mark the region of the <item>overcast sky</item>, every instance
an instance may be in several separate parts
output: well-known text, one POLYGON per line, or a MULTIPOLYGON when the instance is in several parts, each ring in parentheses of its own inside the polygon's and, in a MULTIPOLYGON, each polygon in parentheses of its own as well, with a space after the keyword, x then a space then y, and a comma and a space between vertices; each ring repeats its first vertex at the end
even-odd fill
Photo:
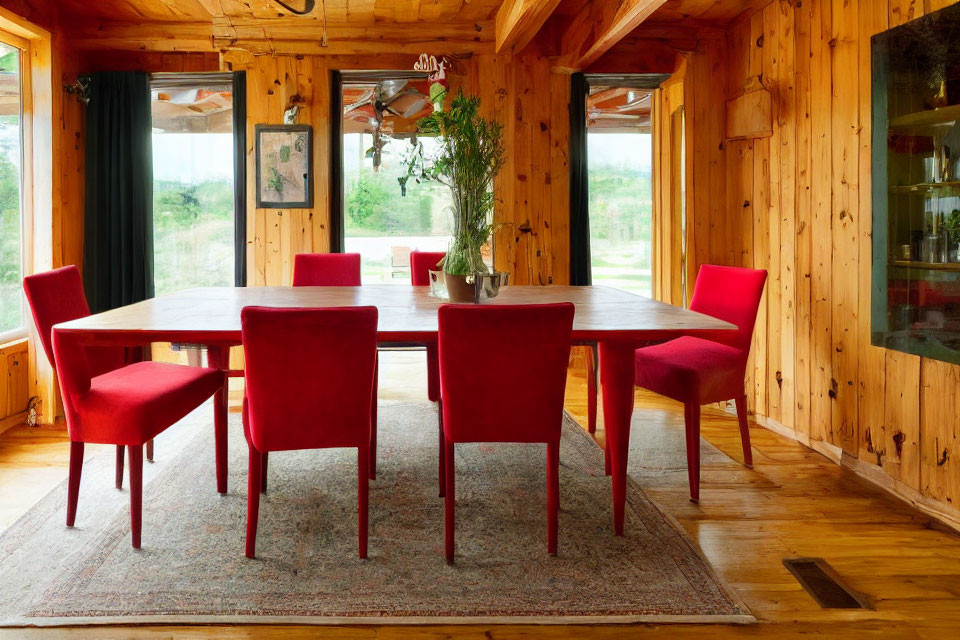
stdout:
POLYGON ((590 167, 638 168, 647 171, 651 170, 652 146, 652 136, 648 134, 628 133, 615 134, 611 133, 588 134, 588 160, 590 167))
POLYGON ((153 137, 154 179, 197 183, 212 180, 225 180, 233 184, 233 136, 229 133, 188 134, 166 133, 160 134, 155 133, 153 137))

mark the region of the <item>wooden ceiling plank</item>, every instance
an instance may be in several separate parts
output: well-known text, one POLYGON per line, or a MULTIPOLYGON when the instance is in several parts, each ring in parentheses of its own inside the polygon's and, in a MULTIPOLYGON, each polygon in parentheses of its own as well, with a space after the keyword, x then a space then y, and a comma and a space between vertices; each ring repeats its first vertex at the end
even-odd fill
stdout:
POLYGON ((495 49, 498 54, 508 50, 520 51, 534 38, 559 4, 561 0, 505 0, 496 14, 496 39, 495 49))
POLYGON ((226 15, 221 0, 196 0, 212 18, 226 15))
POLYGON ((596 0, 585 5, 571 21, 562 38, 563 53, 557 67, 573 70, 583 70, 599 58, 661 7, 668 0, 596 0))

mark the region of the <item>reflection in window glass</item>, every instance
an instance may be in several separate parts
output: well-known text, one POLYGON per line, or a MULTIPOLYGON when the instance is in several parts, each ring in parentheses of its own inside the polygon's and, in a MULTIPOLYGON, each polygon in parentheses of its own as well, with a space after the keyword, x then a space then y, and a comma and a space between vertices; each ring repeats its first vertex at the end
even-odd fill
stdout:
POLYGON ((20 69, 21 53, 19 49, 0 43, 0 336, 24 329, 21 288, 22 268, 22 176, 21 172, 22 156, 22 114, 20 69))
MULTIPOLYGON (((343 128, 344 220, 345 251, 361 253, 363 283, 410 283, 409 254, 411 250, 446 251, 451 233, 451 196, 448 187, 431 181, 418 184, 412 179, 406 183, 406 196, 402 195, 398 179, 407 173, 402 161, 412 153, 411 136, 416 132, 418 120, 432 113, 428 81, 423 78, 384 77, 380 79, 344 83, 342 96, 344 108, 343 128)), ((419 137, 426 157, 432 157, 440 142, 430 137, 419 137)))
POLYGON ((589 220, 591 242, 592 284, 610 286, 648 297, 652 296, 651 235, 652 213, 652 138, 650 132, 650 91, 617 87, 595 87, 591 86, 591 92, 587 99, 588 130, 587 134, 588 156, 589 220))
MULTIPOLYGON (((344 134, 344 187, 345 251, 362 253, 363 283, 410 283, 409 252, 414 249, 424 251, 446 251, 451 233, 451 196, 447 187, 435 182, 416 184, 411 180, 403 197, 397 179, 405 170, 401 165, 402 155, 409 152, 409 140, 389 139, 383 147, 379 170, 374 170, 372 157, 366 157, 372 145, 372 136, 366 133, 344 134)), ((431 138, 419 138, 428 156, 438 141, 431 138)))
POLYGON ((234 230, 232 102, 231 87, 227 86, 162 87, 153 89, 154 267, 156 295, 161 295, 192 287, 209 286, 234 286, 234 230))

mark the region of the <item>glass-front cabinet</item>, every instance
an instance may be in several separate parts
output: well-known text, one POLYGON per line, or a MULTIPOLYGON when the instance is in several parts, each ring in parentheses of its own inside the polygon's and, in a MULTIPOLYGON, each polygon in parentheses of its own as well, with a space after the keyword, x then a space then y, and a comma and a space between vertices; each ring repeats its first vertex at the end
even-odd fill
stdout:
POLYGON ((872 40, 873 162, 873 244, 872 341, 874 345, 960 364, 960 5, 954 5, 875 36, 872 40))

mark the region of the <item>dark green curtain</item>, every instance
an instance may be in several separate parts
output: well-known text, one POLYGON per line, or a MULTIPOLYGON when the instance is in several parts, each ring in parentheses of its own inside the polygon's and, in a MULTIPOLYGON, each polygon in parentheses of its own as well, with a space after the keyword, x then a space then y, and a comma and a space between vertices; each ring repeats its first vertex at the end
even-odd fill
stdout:
POLYGON ((153 192, 151 107, 148 75, 141 72, 106 72, 91 74, 86 115, 85 164, 86 186, 84 226, 84 280, 87 297, 93 313, 141 301, 154 295, 152 196, 153 192))
POLYGON ((246 286, 247 275, 246 254, 246 197, 247 193, 246 168, 247 157, 246 142, 246 72, 240 71, 233 74, 233 99, 232 120, 234 147, 234 161, 235 257, 235 286, 246 286))
POLYGON ((592 281, 591 270, 587 149, 586 108, 586 99, 589 89, 589 84, 583 73, 576 73, 571 75, 571 93, 569 105, 570 127, 569 143, 570 197, 570 284, 575 285, 590 285, 592 281))
POLYGON ((342 74, 336 70, 330 72, 330 173, 329 192, 331 217, 330 222, 330 253, 339 253, 344 251, 345 237, 345 227, 344 212, 342 131, 343 119, 342 92, 342 74))

